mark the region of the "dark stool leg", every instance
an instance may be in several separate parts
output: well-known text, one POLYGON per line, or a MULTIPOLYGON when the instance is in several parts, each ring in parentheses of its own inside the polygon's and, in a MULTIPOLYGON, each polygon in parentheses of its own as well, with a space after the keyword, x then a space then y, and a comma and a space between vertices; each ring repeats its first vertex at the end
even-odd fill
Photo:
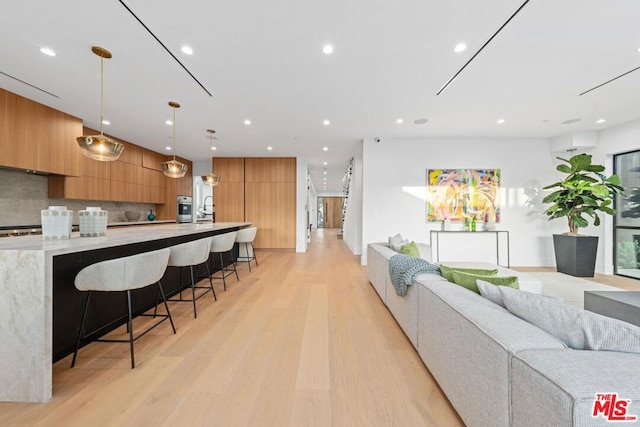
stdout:
POLYGON ((90 297, 91 297, 91 291, 88 291, 87 298, 83 312, 80 329, 78 335, 75 349, 71 365, 72 369, 75 365, 76 359, 83 333, 85 321, 88 309, 90 297))
POLYGON ((223 283, 224 289, 226 293, 226 289, 225 270, 224 262, 223 258, 222 253, 219 253, 220 260, 221 264, 221 272, 223 283))
MULTIPOLYGON (((176 334, 176 331, 168 305, 166 301, 166 298, 160 281, 158 281, 159 293, 161 294, 163 302, 173 330, 173 333, 176 334)), ((155 311, 154 313, 154 318, 155 316, 155 311)), ((157 306, 156 304, 156 308, 157 310, 157 306)))
POLYGON ((129 337, 131 357, 131 368, 133 369, 135 368, 134 353, 133 324, 132 326, 132 310, 131 295, 131 291, 127 289, 127 293, 128 323, 129 337))
POLYGON ((190 266, 191 278, 192 298, 193 302, 194 314, 194 318, 197 318, 196 304, 195 289, 195 283, 194 279, 193 266, 190 266))
POLYGON ((230 261, 233 266, 233 270, 235 273, 237 280, 238 282, 239 280, 239 278, 235 262, 233 259, 233 254, 232 256, 231 251, 228 251, 227 253, 229 256, 230 261))
POLYGON ((257 258, 252 242, 250 242, 252 253, 253 254, 253 258, 254 258, 256 262, 256 266, 259 266, 257 258))
POLYGON ((210 286, 214 297, 214 301, 217 301, 217 299, 213 285, 212 280, 212 275, 210 271, 209 266, 207 261, 204 262, 206 263, 204 263, 207 270, 207 274, 210 282, 210 286))
POLYGON ((251 257, 249 254, 249 247, 247 242, 244 243, 245 247, 246 256, 248 264, 248 266, 251 273, 251 257))

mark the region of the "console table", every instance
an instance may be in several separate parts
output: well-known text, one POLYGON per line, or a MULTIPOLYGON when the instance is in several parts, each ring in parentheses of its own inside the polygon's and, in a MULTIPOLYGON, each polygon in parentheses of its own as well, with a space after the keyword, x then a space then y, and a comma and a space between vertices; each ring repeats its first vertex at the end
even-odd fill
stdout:
POLYGON ((635 325, 640 326, 640 291, 584 291, 584 308, 595 313, 621 320, 635 325))
POLYGON ((505 230, 481 231, 474 232, 472 231, 456 231, 434 230, 430 230, 430 244, 432 249, 435 253, 434 262, 440 262, 440 251, 441 247, 440 240, 449 236, 459 235, 464 235, 464 239, 471 245, 473 244, 470 239, 480 236, 495 235, 495 248, 490 248, 495 251, 496 264, 510 268, 510 263, 509 232, 505 230), (506 256, 504 256, 501 246, 501 239, 506 247, 506 256), (506 257, 506 264, 502 263, 504 262, 506 257))

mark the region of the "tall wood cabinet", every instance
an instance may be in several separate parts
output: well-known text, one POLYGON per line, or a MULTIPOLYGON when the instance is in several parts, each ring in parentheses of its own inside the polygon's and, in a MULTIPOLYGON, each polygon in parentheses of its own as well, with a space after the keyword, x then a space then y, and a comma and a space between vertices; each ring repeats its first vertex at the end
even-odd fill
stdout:
POLYGON ((253 245, 257 248, 282 249, 295 249, 296 243, 296 158, 214 158, 213 163, 214 172, 221 177, 220 184, 214 188, 214 198, 216 210, 216 221, 250 221, 259 229, 253 245))

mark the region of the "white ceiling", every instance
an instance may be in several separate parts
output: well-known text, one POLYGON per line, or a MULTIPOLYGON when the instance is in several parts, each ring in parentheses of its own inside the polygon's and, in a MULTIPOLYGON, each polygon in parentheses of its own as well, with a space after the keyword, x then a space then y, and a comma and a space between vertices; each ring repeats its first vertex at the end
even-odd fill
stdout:
POLYGON ((633 0, 531 0, 441 95, 435 96, 439 89, 488 39, 521 4, 523 0, 461 0, 439 1, 415 0, 286 1, 122 0, 214 96, 210 97, 117 0, 34 0, 21 2, 2 0, 0 19, 0 71, 59 96, 56 98, 0 73, 0 87, 82 118, 88 127, 99 128, 99 59, 89 50, 94 44, 111 50, 113 58, 105 62, 105 118, 111 122, 104 132, 163 153, 171 141, 172 128, 164 123, 173 115, 167 101, 178 101, 182 107, 176 112, 177 154, 193 160, 206 159, 210 152, 206 129, 217 129, 214 156, 299 156, 307 160, 315 187, 322 190, 323 162, 327 161, 328 190, 340 191, 343 173, 363 138, 478 137, 552 137, 579 130, 598 130, 640 117, 640 70, 583 96, 579 93, 640 66, 640 2, 633 0), (54 49, 58 56, 48 57, 38 51, 44 46, 54 49), (459 54, 452 50, 458 42, 465 42, 469 49, 459 54), (324 55, 321 49, 326 42, 334 45, 334 54, 324 55), (180 51, 187 43, 195 52, 189 57, 180 51), (563 126, 562 121, 581 117, 578 123, 563 126), (416 126, 414 119, 427 118, 429 123, 416 126), (603 116, 605 124, 594 123, 603 116), (242 124, 247 117, 253 125, 242 124))

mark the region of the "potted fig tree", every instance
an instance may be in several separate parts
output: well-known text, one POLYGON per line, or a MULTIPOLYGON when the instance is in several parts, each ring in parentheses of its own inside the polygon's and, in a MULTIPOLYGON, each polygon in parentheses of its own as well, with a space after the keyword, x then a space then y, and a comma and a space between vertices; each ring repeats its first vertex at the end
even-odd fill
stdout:
POLYGON ((578 154, 568 160, 558 157, 563 163, 557 166, 557 170, 566 175, 564 179, 543 188, 553 191, 543 199, 543 203, 551 203, 544 213, 551 219, 566 218, 568 222, 569 232, 554 235, 554 246, 557 271, 579 277, 594 277, 598 240, 598 236, 587 236, 578 234, 579 229, 589 226, 589 216, 596 227, 600 224, 599 212, 611 215, 617 213, 613 207, 613 200, 616 194, 623 194, 620 178, 615 174, 608 177, 603 174, 605 167, 601 165, 592 164, 592 155, 578 154))

